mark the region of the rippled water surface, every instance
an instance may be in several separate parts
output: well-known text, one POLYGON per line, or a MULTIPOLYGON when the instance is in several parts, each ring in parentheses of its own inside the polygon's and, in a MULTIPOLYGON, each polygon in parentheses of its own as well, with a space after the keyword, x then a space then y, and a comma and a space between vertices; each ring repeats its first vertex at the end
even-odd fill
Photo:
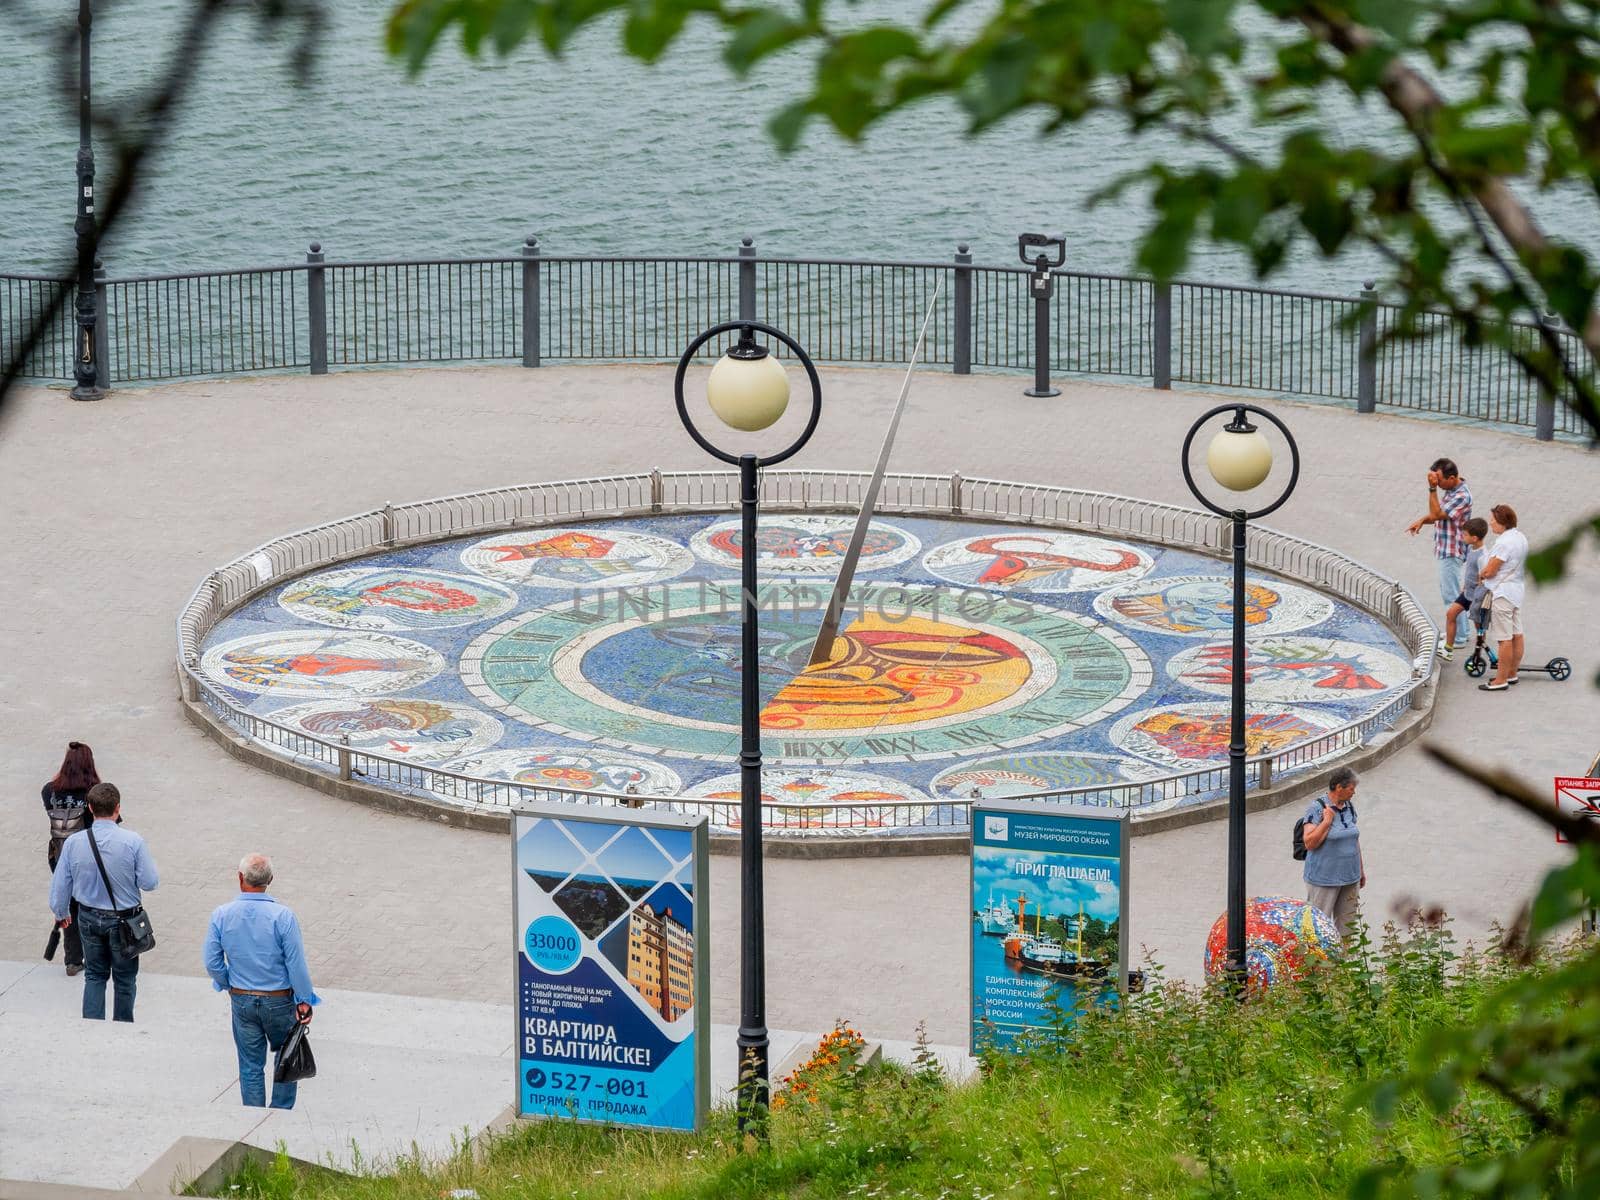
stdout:
MULTIPOLYGON (((322 38, 314 80, 298 88, 288 72, 288 40, 268 41, 253 19, 234 14, 220 28, 152 182, 104 251, 112 273, 229 266, 296 259, 314 239, 336 258, 514 253, 525 234, 537 233, 547 253, 731 253, 743 234, 774 254, 948 259, 958 241, 969 241, 979 262, 1016 262, 1015 237, 1024 228, 1066 232, 1071 266, 1097 271, 1129 271, 1145 211, 1131 200, 1088 210, 1085 200, 1117 173, 1163 153, 1188 160, 1194 148, 1148 138, 1133 144, 1116 121, 1100 120, 1040 140, 1033 115, 969 140, 954 104, 936 102, 897 116, 854 147, 816 126, 796 155, 780 158, 763 129, 765 118, 796 94, 810 67, 806 54, 793 54, 740 82, 716 56, 721 37, 709 26, 692 26, 684 42, 653 69, 623 56, 614 25, 588 31, 562 62, 528 46, 508 60, 471 61, 451 42, 416 81, 385 55, 380 41, 388 0, 337 0, 322 38)), ((52 89, 59 67, 53 42, 0 14, 0 268, 47 268, 70 254, 76 119, 52 89)), ((97 104, 123 104, 171 50, 183 0, 125 0, 102 6, 94 37, 97 104)), ((1278 283, 1350 293, 1375 264, 1354 254, 1331 263, 1303 248, 1278 283)), ((1188 275, 1243 281, 1247 266, 1228 251, 1201 247, 1188 275)), ((877 0, 872 11, 907 17, 926 7, 921 0, 877 0)))

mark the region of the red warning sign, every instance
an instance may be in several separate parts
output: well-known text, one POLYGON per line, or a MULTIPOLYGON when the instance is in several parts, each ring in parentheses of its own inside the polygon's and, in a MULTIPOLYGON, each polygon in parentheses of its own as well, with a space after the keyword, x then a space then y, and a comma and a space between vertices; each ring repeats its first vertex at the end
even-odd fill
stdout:
MULTIPOLYGON (((1559 810, 1567 815, 1590 821, 1600 822, 1600 778, 1586 777, 1555 777, 1554 782, 1556 803, 1559 810)), ((1558 842, 1565 843, 1571 841, 1558 831, 1556 836, 1558 842)))

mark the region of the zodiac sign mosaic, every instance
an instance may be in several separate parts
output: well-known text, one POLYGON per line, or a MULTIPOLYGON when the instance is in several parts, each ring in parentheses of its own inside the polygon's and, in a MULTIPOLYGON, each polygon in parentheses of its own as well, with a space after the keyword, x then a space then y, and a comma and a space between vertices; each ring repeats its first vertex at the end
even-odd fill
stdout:
POLYGON ((292 582, 280 591, 277 602, 292 616, 318 624, 360 630, 403 632, 458 626, 496 618, 516 607, 517 595, 506 587, 465 576, 387 567, 362 567, 325 572, 292 582))
MULTIPOLYGON (((1363 644, 1301 635, 1252 639, 1246 643, 1245 677, 1251 698, 1283 702, 1336 702, 1371 699, 1409 681, 1411 664, 1393 653, 1363 644)), ((1216 696, 1230 696, 1232 684, 1231 643, 1217 642, 1184 651, 1170 658, 1166 672, 1181 683, 1216 696)))
POLYGON ((461 758, 447 764, 451 772, 481 778, 533 787, 655 796, 675 795, 683 790, 683 781, 675 772, 648 759, 609 751, 580 749, 563 746, 497 750, 461 758))
MULTIPOLYGON (((1210 638, 1232 632, 1232 583, 1228 576, 1188 575, 1120 585, 1100 593, 1094 600, 1095 611, 1107 619, 1160 634, 1210 638)), ((1334 615, 1333 601, 1309 589, 1275 580, 1247 580, 1245 617, 1247 636, 1288 632, 1319 624, 1334 615)))
POLYGON ((351 748, 416 762, 437 763, 485 749, 498 741, 504 730, 500 720, 471 706, 414 698, 381 698, 317 701, 275 710, 269 716, 275 722, 320 738, 338 742, 345 739, 351 748))
POLYGON ((672 540, 631 529, 609 527, 532 528, 482 540, 461 551, 459 560, 466 568, 496 581, 530 587, 572 589, 600 587, 623 588, 657 583, 683 574, 695 564, 687 548, 672 540))
POLYGON ((1125 756, 1073 751, 1037 751, 1028 753, 978 757, 940 772, 931 782, 932 791, 939 796, 968 799, 994 799, 1021 796, 1053 790, 1086 787, 1107 787, 1159 777, 1166 772, 1149 763, 1125 756))
MULTIPOLYGON (((847 516, 776 514, 763 518, 757 536, 759 570, 765 575, 834 575, 840 570, 856 520, 847 516)), ((897 565, 915 557, 921 550, 921 541, 903 528, 874 520, 869 525, 857 569, 864 573, 897 565)), ((743 552, 740 520, 715 522, 693 535, 689 543, 697 556, 712 565, 736 569, 741 565, 743 552)))
MULTIPOLYGON (((1212 701, 1172 705, 1127 715, 1114 724, 1109 734, 1113 746, 1176 771, 1210 765, 1227 758, 1230 729, 1229 705, 1212 701)), ((1278 704, 1260 704, 1250 700, 1245 725, 1246 750, 1249 756, 1277 753, 1299 743, 1317 738, 1344 723, 1338 718, 1322 710, 1292 707, 1278 704)), ((1348 747, 1329 744, 1322 752, 1307 758, 1307 762, 1319 761, 1348 747)))
POLYGON ((1015 592, 1062 593, 1099 590, 1139 578, 1153 569, 1153 556, 1138 547, 1080 535, 1040 530, 1019 530, 947 542, 926 553, 922 565, 936 577, 957 584, 1015 592))
POLYGON ((212 646, 202 657, 200 669, 210 679, 225 686, 249 692, 288 696, 324 697, 377 695, 409 690, 427 682, 446 668, 442 654, 419 642, 383 633, 318 630, 290 630, 256 634, 212 646))
MULTIPOLYGON (((827 768, 809 771, 780 768, 763 771, 762 804, 773 808, 764 820, 765 825, 792 831, 819 833, 849 833, 920 823, 934 806, 926 795, 888 776, 827 768)), ((726 802, 708 812, 715 827, 738 828, 740 824, 741 779, 736 773, 716 777, 690 788, 689 796, 726 802)), ((684 805, 685 812, 706 812, 704 806, 684 805)))

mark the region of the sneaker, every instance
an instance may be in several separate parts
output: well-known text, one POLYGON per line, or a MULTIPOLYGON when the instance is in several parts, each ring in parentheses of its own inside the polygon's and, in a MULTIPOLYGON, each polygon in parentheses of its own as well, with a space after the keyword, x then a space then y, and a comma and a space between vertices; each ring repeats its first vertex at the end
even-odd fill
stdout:
POLYGON ((1437 647, 1437 654, 1440 659, 1447 662, 1452 661, 1454 655, 1453 646, 1440 643, 1437 647))
POLYGON ((66 974, 70 977, 80 974, 84 969, 84 965, 80 963, 76 964, 66 964, 66 974))

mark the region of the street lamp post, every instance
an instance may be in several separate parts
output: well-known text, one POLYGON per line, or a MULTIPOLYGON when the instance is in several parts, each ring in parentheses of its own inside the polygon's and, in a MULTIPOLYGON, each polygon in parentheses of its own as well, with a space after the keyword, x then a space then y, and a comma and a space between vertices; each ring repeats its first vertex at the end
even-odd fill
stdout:
POLYGON ((69 394, 76 400, 100 400, 107 392, 98 384, 98 365, 96 359, 96 332, 97 310, 95 272, 94 159, 91 142, 91 87, 90 64, 91 0, 79 0, 79 110, 80 140, 76 163, 77 185, 77 214, 74 226, 76 238, 77 266, 76 321, 78 327, 78 345, 74 360, 74 386, 69 394))
POLYGON ((740 1130, 762 1128, 761 1112, 767 1106, 769 1041, 765 1012, 764 906, 757 574, 758 471, 791 458, 810 440, 821 414, 821 386, 814 364, 799 343, 778 329, 752 320, 719 323, 696 337, 682 354, 673 383, 677 410, 690 438, 714 457, 739 468, 741 515, 741 783, 741 1005, 738 1076, 740 1130), (749 432, 768 428, 785 413, 790 385, 782 365, 753 337, 758 332, 787 346, 804 366, 812 392, 811 412, 804 430, 795 441, 779 453, 760 457, 749 453, 734 455, 716 446, 701 433, 689 415, 682 384, 690 362, 706 341, 735 329, 739 341, 714 365, 707 383, 707 398, 716 416, 733 429, 749 432))
POLYGON ((1232 521, 1232 636, 1229 762, 1229 797, 1226 972, 1231 986, 1242 997, 1246 978, 1245 918, 1246 896, 1245 874, 1246 706, 1246 523, 1275 511, 1287 500, 1297 483, 1300 466, 1298 448, 1286 425, 1270 412, 1249 404, 1227 404, 1211 409, 1194 422, 1184 441, 1181 456, 1184 478, 1191 492, 1207 509, 1232 521), (1286 487, 1272 503, 1257 509, 1225 508, 1211 501, 1198 487, 1190 467, 1190 451, 1196 435, 1213 417, 1232 412, 1232 420, 1214 435, 1207 449, 1207 469, 1216 482, 1231 492, 1248 493, 1261 485, 1273 469, 1272 447, 1246 414, 1257 414, 1281 431, 1291 452, 1292 468, 1286 487))

